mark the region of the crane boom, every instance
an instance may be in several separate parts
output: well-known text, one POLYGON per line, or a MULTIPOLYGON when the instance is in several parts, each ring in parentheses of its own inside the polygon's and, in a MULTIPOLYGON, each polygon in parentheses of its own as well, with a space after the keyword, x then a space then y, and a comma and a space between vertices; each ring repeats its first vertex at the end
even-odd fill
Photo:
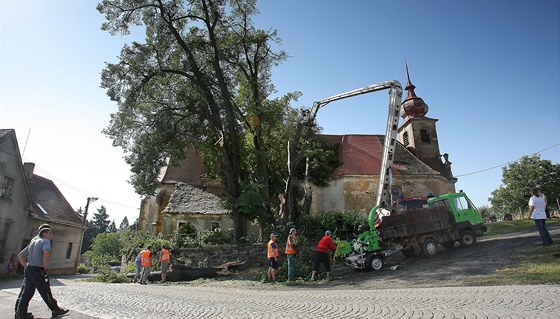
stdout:
POLYGON ((392 176, 391 171, 394 155, 398 125, 402 96, 402 87, 399 81, 393 80, 387 81, 343 93, 314 102, 311 110, 308 114, 308 121, 314 122, 317 113, 320 108, 331 102, 359 95, 389 89, 389 106, 384 144, 383 149, 383 154, 376 198, 376 205, 374 208, 380 207, 384 201, 387 205, 391 205, 391 198, 392 176))

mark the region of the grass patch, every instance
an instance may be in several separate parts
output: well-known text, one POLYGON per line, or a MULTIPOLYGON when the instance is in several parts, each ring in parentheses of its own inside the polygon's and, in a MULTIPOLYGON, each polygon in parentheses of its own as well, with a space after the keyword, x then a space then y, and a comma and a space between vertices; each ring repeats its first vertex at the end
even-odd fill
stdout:
POLYGON ((465 285, 472 286, 503 285, 518 285, 541 284, 560 284, 560 255, 557 243, 549 246, 544 246, 532 248, 512 257, 513 264, 508 267, 496 270, 494 274, 488 276, 472 277, 465 281, 465 285))
MULTIPOLYGON (((505 221, 485 224, 488 231, 485 235, 491 236, 504 234, 513 233, 526 230, 534 230, 535 228, 534 220, 525 219, 521 220, 505 221)), ((560 223, 560 219, 547 219, 547 225, 554 225, 560 223)))

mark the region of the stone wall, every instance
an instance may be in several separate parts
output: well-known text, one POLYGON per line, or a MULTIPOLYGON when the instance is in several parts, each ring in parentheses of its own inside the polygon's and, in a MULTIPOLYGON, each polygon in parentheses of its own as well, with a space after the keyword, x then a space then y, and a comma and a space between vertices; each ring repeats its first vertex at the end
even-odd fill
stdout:
POLYGON ((207 259, 207 267, 216 267, 228 262, 240 260, 241 262, 245 261, 245 265, 249 267, 261 266, 267 263, 266 248, 266 244, 254 244, 252 245, 233 245, 211 246, 200 248, 183 248, 174 250, 182 257, 192 260, 191 267, 197 267, 207 259))

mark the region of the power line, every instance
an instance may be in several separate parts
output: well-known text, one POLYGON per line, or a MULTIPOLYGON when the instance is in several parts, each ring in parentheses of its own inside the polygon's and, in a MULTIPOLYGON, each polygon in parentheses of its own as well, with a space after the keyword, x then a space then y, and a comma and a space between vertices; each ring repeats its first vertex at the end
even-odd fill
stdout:
MULTIPOLYGON (((523 155, 522 157, 517 159, 518 160, 511 161, 504 164, 499 165, 485 169, 469 173, 457 175, 453 177, 459 177, 471 175, 479 173, 498 168, 505 166, 518 161, 524 157, 523 155)), ((545 151, 552 148, 556 147, 560 145, 560 143, 556 143, 558 144, 553 145, 542 150, 536 152, 530 155, 536 155, 545 151)))
MULTIPOLYGON (((56 183, 60 185, 61 184, 81 194, 85 197, 89 196, 93 192, 88 192, 78 188, 57 177, 53 174, 42 168, 40 168, 39 171, 43 172, 49 175, 50 179, 56 181, 56 183)), ((139 207, 130 206, 130 205, 113 201, 100 196, 97 196, 99 202, 103 202, 127 208, 134 209, 138 209, 139 207)))

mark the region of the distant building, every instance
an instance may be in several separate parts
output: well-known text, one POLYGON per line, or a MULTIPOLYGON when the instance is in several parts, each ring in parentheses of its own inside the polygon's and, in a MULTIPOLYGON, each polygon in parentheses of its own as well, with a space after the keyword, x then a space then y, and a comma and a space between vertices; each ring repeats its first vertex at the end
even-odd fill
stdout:
POLYGON ((80 245, 85 228, 77 213, 71 207, 54 183, 50 180, 34 174, 35 163, 24 163, 23 165, 14 129, 0 129, 0 277, 6 275, 6 268, 12 256, 23 249, 37 233, 38 226, 43 223, 49 223, 53 230, 52 254, 49 263, 48 269, 50 274, 71 274, 76 273, 78 262, 80 245))

